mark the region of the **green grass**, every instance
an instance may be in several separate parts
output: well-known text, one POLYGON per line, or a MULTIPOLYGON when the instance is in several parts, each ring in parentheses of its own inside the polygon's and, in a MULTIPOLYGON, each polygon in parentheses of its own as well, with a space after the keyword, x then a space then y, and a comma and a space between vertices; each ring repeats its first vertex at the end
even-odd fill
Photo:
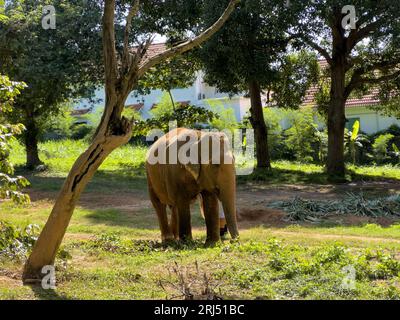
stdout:
MULTIPOLYGON (((214 294, 224 298, 243 299, 400 299, 400 225, 394 221, 385 228, 373 222, 365 224, 342 224, 329 222, 281 226, 266 226, 242 227, 240 242, 232 243, 228 240, 213 248, 204 248, 205 232, 204 222, 197 212, 193 215, 194 241, 185 245, 177 244, 164 247, 159 242, 160 234, 154 210, 149 206, 126 209, 115 207, 102 208, 93 203, 82 202, 75 211, 59 256, 57 260, 57 290, 46 291, 36 287, 22 286, 20 276, 23 264, 0 256, 0 299, 160 299, 178 297, 179 278, 191 284, 192 293, 197 297, 205 287, 204 273, 214 294), (346 274, 343 268, 354 268, 356 278, 353 286, 347 287, 343 285, 346 274)), ((27 175, 32 184, 31 191, 42 193, 42 197, 28 206, 16 206, 9 203, 0 203, 0 219, 21 227, 33 223, 43 226, 51 210, 56 193, 73 162, 87 144, 79 141, 46 142, 40 146, 41 156, 49 167, 47 171, 27 175)), ((143 166, 146 147, 125 146, 112 154, 102 166, 84 194, 94 197, 142 196, 146 198, 146 183, 143 166)), ((256 172, 250 177, 240 179, 241 184, 256 181, 273 185, 292 184, 325 183, 322 166, 282 162, 274 162, 274 173, 267 175, 256 172)), ((398 179, 400 171, 394 167, 376 168, 349 168, 355 172, 355 179, 383 179, 379 172, 385 172, 385 178, 398 179)), ((19 166, 19 173, 28 174, 21 167, 24 161, 23 149, 16 146, 12 159, 19 166)))

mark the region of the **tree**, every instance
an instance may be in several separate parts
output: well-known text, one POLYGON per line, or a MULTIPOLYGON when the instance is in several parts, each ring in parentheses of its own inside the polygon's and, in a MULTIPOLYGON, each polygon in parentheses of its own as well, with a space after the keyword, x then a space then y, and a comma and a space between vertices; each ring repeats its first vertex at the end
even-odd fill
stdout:
POLYGON ((24 81, 28 87, 17 99, 12 113, 6 115, 10 121, 23 123, 26 128, 24 135, 24 140, 27 156, 26 164, 28 168, 33 169, 42 163, 38 153, 38 139, 44 125, 52 117, 59 115, 65 102, 75 98, 92 96, 96 87, 102 79, 103 71, 102 65, 98 63, 101 59, 101 35, 99 29, 99 21, 101 17, 101 7, 98 1, 86 1, 84 5, 81 1, 64 1, 58 0, 49 2, 45 1, 38 2, 34 0, 18 0, 7 2, 4 12, 8 19, 0 20, 0 71, 19 81, 24 81), (56 29, 45 30, 42 26, 42 11, 45 4, 55 5, 57 15, 56 29))
POLYGON ((331 0, 317 1, 311 0, 305 1, 299 0, 290 2, 291 11, 299 12, 298 23, 291 31, 292 38, 298 40, 297 45, 302 46, 306 45, 315 50, 327 61, 329 67, 330 81, 329 95, 326 106, 328 133, 328 148, 327 169, 330 179, 343 180, 345 173, 344 152, 345 106, 347 99, 358 91, 365 91, 368 86, 376 85, 384 81, 391 81, 397 79, 400 75, 400 37, 400 5, 398 1, 383 0, 378 2, 370 0, 356 0, 350 1, 353 7, 349 5, 349 1, 331 0))
POLYGON ((12 164, 9 160, 10 151, 10 143, 15 135, 21 134, 24 129, 24 126, 20 124, 13 125, 6 123, 3 118, 4 115, 12 111, 14 100, 16 96, 20 94, 21 89, 25 88, 25 84, 10 81, 8 77, 0 74, 0 200, 6 199, 10 199, 15 202, 20 203, 25 203, 29 202, 29 196, 21 192, 21 189, 25 187, 29 184, 27 180, 21 176, 17 177, 13 177, 14 173, 14 168, 12 164))
MULTIPOLYGON (((268 141, 268 129, 264 118, 262 100, 262 93, 267 92, 269 102, 281 105, 285 104, 285 96, 274 90, 285 88, 287 95, 292 100, 285 105, 292 106, 296 103, 300 104, 301 100, 293 94, 294 90, 289 86, 299 82, 287 71, 294 71, 294 61, 284 56, 289 39, 286 31, 295 20, 287 14, 288 10, 284 5, 284 1, 247 0, 242 2, 232 18, 212 40, 203 45, 199 52, 199 56, 204 66, 205 80, 208 84, 216 86, 220 91, 235 94, 247 93, 251 100, 250 121, 255 133, 257 164, 259 168, 271 169, 268 141), (281 68, 286 62, 288 66, 284 72, 280 72, 281 68), (274 103, 272 95, 276 98, 274 103), (292 67, 288 67, 291 62, 292 67)), ((224 1, 217 2, 206 0, 204 11, 204 21, 209 21, 215 18, 215 8, 224 5, 224 1)), ((305 90, 299 90, 300 95, 305 90)))
POLYGON ((106 0, 104 6, 102 38, 103 42, 103 52, 105 76, 105 84, 106 102, 103 115, 95 136, 89 147, 77 160, 71 170, 57 198, 49 218, 41 233, 25 266, 23 277, 25 283, 34 282, 42 277, 41 270, 43 266, 54 264, 56 254, 63 238, 77 202, 84 189, 98 168, 112 151, 130 140, 132 132, 132 122, 122 116, 127 97, 136 87, 140 78, 151 68, 162 62, 184 53, 200 45, 214 35, 224 25, 240 0, 231 0, 225 11, 213 25, 194 38, 174 46, 152 56, 147 55, 147 51, 152 42, 152 36, 139 43, 133 52, 130 48, 131 43, 130 38, 133 19, 140 13, 140 0, 135 0, 133 5, 129 9, 125 26, 120 55, 117 54, 117 42, 115 28, 115 13, 116 5, 115 0, 106 0))

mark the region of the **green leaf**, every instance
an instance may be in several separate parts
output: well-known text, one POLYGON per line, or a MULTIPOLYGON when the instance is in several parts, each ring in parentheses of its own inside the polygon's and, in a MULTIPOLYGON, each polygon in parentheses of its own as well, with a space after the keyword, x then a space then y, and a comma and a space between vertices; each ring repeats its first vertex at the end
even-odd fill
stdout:
POLYGON ((353 126, 351 140, 354 141, 357 139, 359 133, 360 127, 360 123, 357 119, 357 122, 356 120, 353 126))

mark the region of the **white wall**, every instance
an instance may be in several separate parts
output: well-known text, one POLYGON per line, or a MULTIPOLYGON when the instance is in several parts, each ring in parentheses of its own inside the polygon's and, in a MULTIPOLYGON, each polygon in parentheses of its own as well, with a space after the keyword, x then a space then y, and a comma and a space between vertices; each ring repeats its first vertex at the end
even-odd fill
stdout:
MULTIPOLYGON (((228 94, 219 92, 215 88, 208 85, 203 81, 203 73, 199 71, 195 81, 191 87, 180 89, 173 89, 172 92, 173 97, 176 102, 190 101, 191 104, 205 107, 209 106, 206 102, 207 99, 220 99, 224 101, 226 100, 226 107, 231 107, 235 109, 235 113, 239 122, 241 120, 244 114, 242 110, 241 101, 243 98, 235 96, 230 99, 228 94)), ((146 119, 150 116, 149 112, 154 104, 159 103, 164 93, 160 90, 153 90, 147 95, 140 95, 136 96, 134 92, 128 97, 126 105, 142 103, 145 105, 141 115, 146 119)), ((99 102, 94 105, 97 107, 103 107, 105 102, 105 93, 103 87, 102 89, 97 90, 95 96, 95 100, 99 102)), ((75 105, 75 109, 84 109, 92 106, 87 99, 83 99, 75 105)))
POLYGON ((348 119, 353 118, 360 118, 360 127, 362 131, 368 134, 372 134, 382 130, 386 129, 392 125, 395 124, 400 126, 400 121, 393 117, 388 117, 380 115, 376 112, 365 107, 347 107, 346 110, 346 116, 348 119))

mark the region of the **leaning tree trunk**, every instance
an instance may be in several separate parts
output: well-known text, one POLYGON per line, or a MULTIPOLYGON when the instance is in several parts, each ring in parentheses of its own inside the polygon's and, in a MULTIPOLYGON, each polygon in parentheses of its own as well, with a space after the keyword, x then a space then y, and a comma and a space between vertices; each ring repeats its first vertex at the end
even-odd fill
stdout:
POLYGON ((106 0, 104 5, 103 26, 103 51, 105 71, 105 81, 106 103, 101 122, 94 139, 90 146, 77 160, 71 170, 58 196, 49 218, 36 243, 28 260, 25 265, 23 279, 25 283, 37 282, 43 277, 41 273, 42 267, 54 264, 56 254, 66 231, 76 205, 84 189, 95 173, 98 168, 112 151, 129 141, 132 131, 132 123, 121 116, 128 96, 136 86, 139 78, 152 67, 164 61, 198 46, 209 38, 222 27, 233 11, 240 0, 231 0, 226 10, 214 25, 202 32, 199 36, 164 51, 150 58, 146 58, 147 51, 152 41, 152 37, 138 46, 136 52, 132 53, 129 44, 131 24, 133 17, 138 13, 140 6, 140 0, 135 0, 128 14, 125 30, 122 58, 119 62, 116 48, 115 31, 115 14, 116 0, 106 0))
POLYGON ((70 172, 61 190, 48 220, 37 241, 30 257, 25 266, 23 277, 25 283, 35 282, 42 277, 41 270, 43 266, 53 265, 57 251, 62 241, 76 205, 84 189, 99 167, 111 152, 120 146, 128 142, 131 136, 132 127, 130 122, 122 117, 120 126, 118 126, 118 133, 113 134, 113 129, 108 127, 105 134, 99 133, 86 151, 78 158, 70 172))
POLYGON ((251 105, 250 111, 251 115, 250 120, 252 126, 254 130, 255 137, 256 149, 257 167, 271 169, 271 165, 268 144, 268 129, 265 122, 262 104, 261 94, 261 90, 259 84, 254 80, 249 86, 251 105))
POLYGON ((26 166, 29 170, 33 170, 43 163, 39 158, 38 145, 38 129, 36 125, 34 117, 27 117, 25 125, 26 129, 25 136, 26 160, 26 166))
POLYGON ((345 76, 344 63, 340 63, 338 64, 334 64, 332 68, 331 91, 331 98, 328 111, 328 147, 327 170, 329 179, 336 182, 343 181, 345 177, 344 145, 344 135, 346 119, 345 114, 345 105, 346 101, 345 88, 345 76))

